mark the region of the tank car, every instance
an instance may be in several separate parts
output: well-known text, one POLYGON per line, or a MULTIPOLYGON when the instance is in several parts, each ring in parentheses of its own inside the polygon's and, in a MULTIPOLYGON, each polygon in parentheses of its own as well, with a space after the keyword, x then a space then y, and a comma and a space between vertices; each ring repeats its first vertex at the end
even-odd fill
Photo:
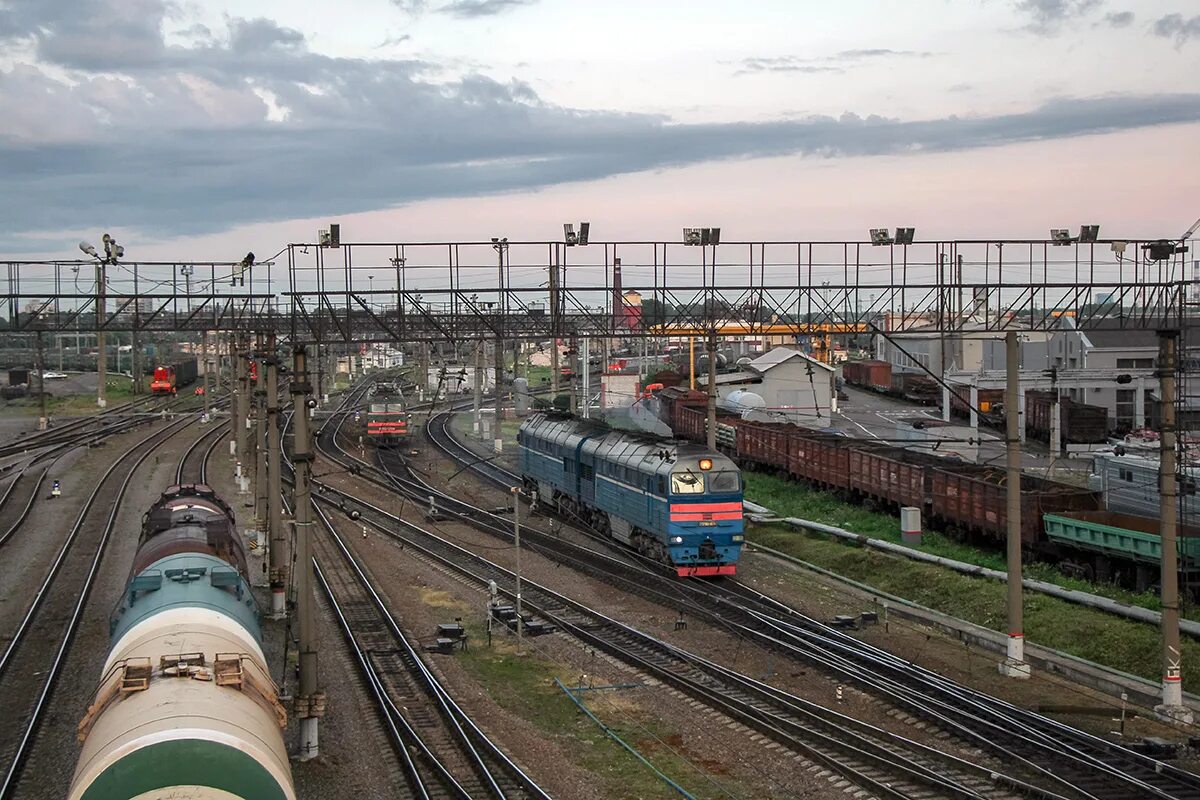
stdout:
POLYGON ((542 502, 579 517, 640 552, 673 567, 680 576, 734 575, 744 539, 741 472, 727 456, 694 444, 615 430, 594 422, 557 414, 536 414, 522 425, 519 434, 521 472, 526 488, 542 502))
POLYGON ((282 731, 287 721, 264 658, 258 610, 250 589, 245 554, 231 509, 208 486, 198 484, 169 487, 145 516, 133 565, 122 597, 110 620, 110 647, 96 694, 77 730, 82 748, 68 797, 72 800, 108 798, 242 798, 294 800, 295 793, 282 731))

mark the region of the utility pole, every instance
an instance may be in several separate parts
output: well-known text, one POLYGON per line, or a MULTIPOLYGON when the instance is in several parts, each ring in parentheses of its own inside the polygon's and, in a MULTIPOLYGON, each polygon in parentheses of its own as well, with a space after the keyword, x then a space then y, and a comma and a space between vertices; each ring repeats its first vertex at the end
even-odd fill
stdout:
POLYGON ((272 595, 272 615, 278 619, 286 616, 286 594, 289 562, 287 540, 283 530, 282 519, 281 445, 279 424, 278 365, 275 336, 272 332, 268 337, 268 349, 265 361, 266 383, 266 416, 268 496, 267 503, 268 515, 270 580, 272 595))
MULTIPOLYGON (((578 414, 577 388, 578 387, 580 378, 578 368, 579 361, 578 344, 578 339, 573 335, 569 341, 570 362, 571 376, 569 386, 569 410, 572 415, 578 414)), ((584 367, 586 370, 586 363, 584 367)))
POLYGON ((43 332, 39 329, 36 334, 37 366, 39 377, 38 383, 40 404, 40 415, 38 425, 38 430, 46 430, 48 426, 48 419, 45 386, 45 365, 43 343, 43 332))
POLYGON ((481 408, 482 400, 483 366, 483 339, 477 339, 475 345, 474 391, 473 406, 473 428, 476 438, 482 438, 481 408))
POLYGON ((256 336, 254 358, 257 374, 254 393, 255 399, 255 432, 254 437, 256 502, 255 506, 256 528, 260 544, 270 547, 268 536, 268 488, 266 434, 266 411, 265 407, 266 387, 266 372, 263 358, 264 340, 262 334, 256 336))
MULTIPOLYGON (((108 256, 99 261, 96 265, 96 311, 97 333, 97 406, 104 409, 107 405, 106 388, 107 372, 106 353, 106 341, 105 332, 103 327, 106 314, 106 270, 108 256)), ((108 239, 107 233, 104 239, 108 239)))
POLYGON ((521 652, 523 633, 521 565, 520 556, 521 552, 520 543, 520 516, 521 488, 514 485, 511 489, 514 502, 514 537, 515 559, 515 606, 517 618, 517 651, 521 652))
POLYGON ((211 365, 208 356, 208 330, 202 331, 202 345, 201 358, 203 363, 204 369, 202 388, 203 388, 203 415, 204 419, 208 419, 210 410, 209 405, 209 399, 210 385, 209 374, 211 365))
POLYGON ((554 250, 555 255, 549 267, 549 300, 550 304, 551 362, 551 405, 557 399, 560 388, 560 363, 559 338, 561 319, 559 312, 559 292, 558 288, 559 272, 558 254, 565 250, 565 245, 560 250, 560 246, 556 244, 554 250))
POLYGON ((1002 675, 1015 678, 1030 678, 1030 666, 1024 659, 1022 559, 1021 488, 1021 423, 1019 409, 1020 392, 1019 369, 1019 347, 1016 331, 1009 331, 1006 336, 1006 375, 1007 379, 1005 399, 1006 429, 1006 461, 1008 632, 1005 660, 998 666, 1002 675))
POLYGON ((244 473, 241 463, 245 455, 244 444, 245 412, 242 401, 245 389, 243 361, 239 348, 239 336, 235 334, 229 337, 229 350, 231 369, 230 391, 232 395, 230 409, 232 418, 231 429, 231 455, 235 463, 235 477, 240 479, 244 473))
POLYGON ((707 446, 710 452, 716 450, 716 424, 717 394, 716 390, 717 348, 716 335, 715 330, 709 334, 706 348, 708 356, 707 383, 707 446))
POLYGON ((495 452, 501 452, 502 448, 501 422, 503 401, 502 384, 504 373, 504 351, 503 340, 498 336, 494 344, 494 365, 495 375, 494 398, 494 426, 493 435, 495 452))
POLYGON ((325 712, 325 694, 318 689, 318 659, 314 596, 315 587, 312 555, 313 513, 311 493, 311 468, 313 457, 310 427, 310 396, 312 388, 308 381, 305 347, 299 344, 294 351, 294 370, 291 390, 295 423, 294 453, 295 479, 293 498, 296 534, 296 572, 298 630, 299 686, 295 709, 300 721, 300 759, 307 760, 318 756, 318 722, 325 712))
POLYGON ((583 418, 590 418, 590 339, 587 335, 582 338, 582 350, 580 355, 582 390, 582 404, 580 413, 583 418))
POLYGON ((1160 508, 1162 637, 1164 669, 1162 703, 1155 710, 1178 721, 1191 724, 1193 716, 1191 710, 1182 703, 1182 671, 1179 627, 1177 528, 1178 504, 1176 470, 1176 353, 1178 332, 1174 330, 1159 330, 1158 374, 1160 385, 1160 508))

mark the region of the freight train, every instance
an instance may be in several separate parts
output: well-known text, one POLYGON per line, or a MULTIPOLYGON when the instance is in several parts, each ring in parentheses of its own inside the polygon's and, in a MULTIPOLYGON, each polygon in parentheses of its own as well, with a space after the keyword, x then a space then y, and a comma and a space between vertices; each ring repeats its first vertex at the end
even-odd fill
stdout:
POLYGON ((853 361, 842 364, 842 379, 849 385, 927 405, 936 404, 941 400, 941 389, 933 379, 924 371, 914 367, 899 367, 883 361, 853 361))
POLYGON ((198 376, 196 359, 189 359, 170 364, 155 367, 150 385, 151 394, 176 394, 179 388, 189 385, 195 381, 198 376))
POLYGON ((68 797, 72 800, 108 798, 252 798, 256 800, 295 800, 295 791, 282 733, 287 720, 265 662, 257 607, 251 592, 244 549, 230 508, 209 487, 199 484, 170 486, 146 514, 126 588, 110 620, 110 650, 101 671, 98 690, 77 730, 82 748, 68 797))
POLYGON ((697 445, 615 430, 596 422, 553 413, 544 413, 531 416, 519 429, 520 468, 525 488, 541 502, 583 520, 645 555, 672 567, 679 576, 735 575, 744 537, 743 516, 743 489, 740 471, 730 458, 697 445))
MULTIPOLYGON (((718 417, 717 446, 744 469, 767 470, 872 508, 892 510, 905 506, 921 508, 924 523, 954 536, 1002 547, 1007 538, 1007 477, 1002 469, 953 461, 872 441, 846 438, 790 424, 749 422, 736 417, 718 417)), ((1021 533, 1023 548, 1079 577, 1109 581, 1143 591, 1153 587, 1158 579, 1159 563, 1157 462, 1143 457, 1097 454, 1087 489, 1029 475, 1021 476, 1021 533)), ((1200 468, 1184 467, 1179 483, 1180 506, 1179 557, 1181 582, 1200 600, 1200 529, 1192 525, 1200 511, 1196 488, 1200 480, 1200 468)), ((677 387, 660 391, 657 404, 676 436, 700 442, 706 439, 705 395, 677 387)))
MULTIPOLYGON (((907 506, 922 508, 924 521, 968 539, 998 542, 1006 541, 1007 491, 1004 469, 958 462, 873 441, 854 439, 785 423, 749 422, 736 417, 718 418, 717 447, 744 468, 774 472, 874 508, 891 509, 907 506)), ((1048 512, 1100 509, 1100 493, 1025 474, 1021 484, 1022 540, 1031 549, 1044 542, 1042 515, 1048 512)), ((706 420, 701 393, 669 388, 660 394, 667 422, 677 436, 695 441, 706 440, 706 420)))

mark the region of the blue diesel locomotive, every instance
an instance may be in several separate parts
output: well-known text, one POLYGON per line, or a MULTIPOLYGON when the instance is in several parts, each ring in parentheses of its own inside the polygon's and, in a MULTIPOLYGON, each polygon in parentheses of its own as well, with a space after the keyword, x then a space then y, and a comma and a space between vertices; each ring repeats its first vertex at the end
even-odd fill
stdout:
POLYGON ((734 575, 744 536, 742 479, 738 468, 728 457, 693 444, 615 430, 596 422, 558 414, 536 414, 523 423, 519 433, 520 467, 525 487, 538 501, 580 518, 641 553, 673 567, 680 576, 734 575))

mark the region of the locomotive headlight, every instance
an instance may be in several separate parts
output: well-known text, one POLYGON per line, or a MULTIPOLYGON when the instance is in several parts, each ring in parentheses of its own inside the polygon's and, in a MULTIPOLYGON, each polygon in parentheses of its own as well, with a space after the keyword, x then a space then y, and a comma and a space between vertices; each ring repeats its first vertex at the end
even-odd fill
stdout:
POLYGON ((734 542, 744 542, 744 535, 739 534, 735 534, 730 538, 734 542))
POLYGON ((713 465, 712 459, 708 458, 701 458, 699 461, 699 466, 700 470, 704 471, 708 471, 712 469, 713 465))
POLYGON ((669 541, 673 544, 682 544, 685 539, 681 536, 672 536, 669 541))

